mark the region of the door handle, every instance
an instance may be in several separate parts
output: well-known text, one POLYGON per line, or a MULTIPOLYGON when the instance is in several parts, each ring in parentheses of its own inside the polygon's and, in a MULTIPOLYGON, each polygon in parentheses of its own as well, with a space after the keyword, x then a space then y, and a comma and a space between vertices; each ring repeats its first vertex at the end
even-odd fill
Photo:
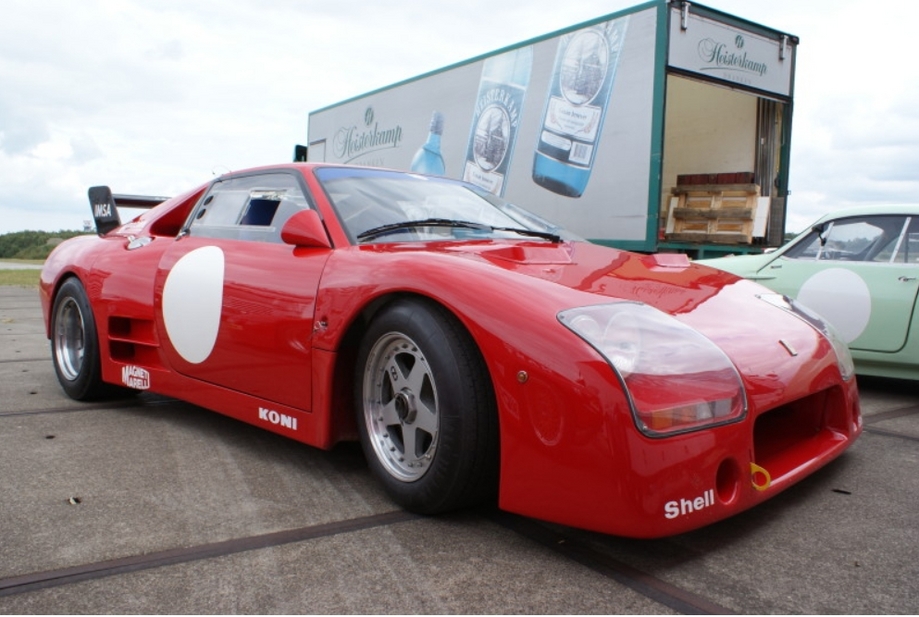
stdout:
POLYGON ((910 282, 918 280, 916 276, 900 276, 897 281, 904 282, 910 282))

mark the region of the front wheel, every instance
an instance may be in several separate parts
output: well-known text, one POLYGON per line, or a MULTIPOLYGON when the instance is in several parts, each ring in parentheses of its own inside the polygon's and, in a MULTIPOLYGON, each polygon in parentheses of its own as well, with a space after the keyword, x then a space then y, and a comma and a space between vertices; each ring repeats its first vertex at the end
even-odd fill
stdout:
POLYGON ((465 507, 493 497, 497 491, 498 449, 496 406, 489 376, 478 349, 466 330, 450 313, 438 305, 423 300, 399 300, 384 309, 373 320, 364 337, 359 351, 355 384, 356 412, 362 446, 371 468, 394 500, 408 510, 429 514, 465 507))

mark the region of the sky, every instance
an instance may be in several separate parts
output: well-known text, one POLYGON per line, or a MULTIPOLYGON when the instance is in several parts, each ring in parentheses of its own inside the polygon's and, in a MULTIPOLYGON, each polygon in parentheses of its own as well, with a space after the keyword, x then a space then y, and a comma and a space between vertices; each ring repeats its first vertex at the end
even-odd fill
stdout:
MULTIPOLYGON (((640 4, 640 0, 467 0, 452 3, 413 0, 0 0, 0 234, 24 230, 82 229, 89 216, 87 187, 106 183, 117 193, 171 196, 189 189, 227 171, 292 160, 294 144, 306 142, 308 112, 409 78, 640 4)), ((799 37, 786 231, 799 232, 821 215, 849 205, 916 201, 919 190, 919 62, 912 46, 916 38, 914 3, 899 0, 709 0, 702 4, 799 37)))

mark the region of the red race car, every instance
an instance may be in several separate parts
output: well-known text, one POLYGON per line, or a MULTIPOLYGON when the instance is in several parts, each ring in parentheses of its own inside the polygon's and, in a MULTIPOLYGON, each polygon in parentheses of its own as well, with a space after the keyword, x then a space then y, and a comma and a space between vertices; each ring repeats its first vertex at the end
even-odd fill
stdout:
POLYGON ((639 255, 584 242, 523 209, 461 182, 390 170, 309 164, 289 164, 232 173, 169 200, 122 225, 107 187, 89 190, 99 234, 65 241, 49 257, 41 275, 41 297, 55 369, 66 394, 81 401, 129 390, 147 390, 182 399, 320 448, 359 438, 371 468, 396 503, 415 512, 436 513, 492 499, 505 511, 626 537, 661 537, 691 530, 732 515, 773 496, 840 455, 862 431, 857 389, 848 349, 816 315, 752 282, 693 263, 680 255, 639 255))

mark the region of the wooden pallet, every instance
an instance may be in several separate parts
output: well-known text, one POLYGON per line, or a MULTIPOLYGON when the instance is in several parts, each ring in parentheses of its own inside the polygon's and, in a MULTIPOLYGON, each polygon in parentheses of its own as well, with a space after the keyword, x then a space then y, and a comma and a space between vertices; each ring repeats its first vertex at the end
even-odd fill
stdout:
POLYGON ((730 185, 686 185, 673 187, 665 235, 667 241, 735 244, 748 244, 752 242, 760 190, 757 184, 734 184, 730 185))

